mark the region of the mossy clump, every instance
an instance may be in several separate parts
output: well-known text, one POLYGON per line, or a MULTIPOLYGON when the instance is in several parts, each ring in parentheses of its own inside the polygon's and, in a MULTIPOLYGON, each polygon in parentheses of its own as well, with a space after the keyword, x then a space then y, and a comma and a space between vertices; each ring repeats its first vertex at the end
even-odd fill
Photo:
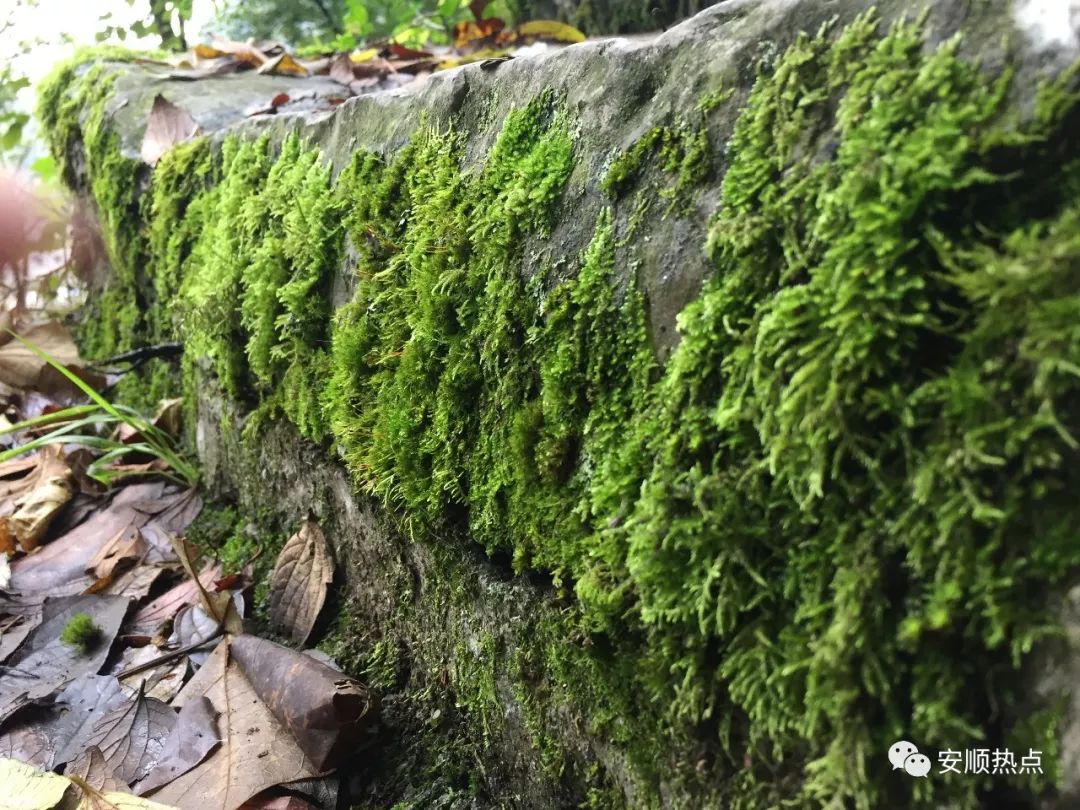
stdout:
MULTIPOLYGON (((134 348, 149 345, 163 332, 168 331, 168 320, 160 310, 150 267, 152 251, 143 229, 145 197, 142 193, 148 171, 139 160, 122 153, 118 134, 110 126, 108 108, 116 78, 103 61, 128 61, 142 55, 120 48, 81 49, 72 59, 58 64, 40 84, 37 112, 62 178, 71 186, 83 186, 96 209, 110 265, 115 272, 80 319, 76 333, 84 357, 102 360, 134 348)), ((179 377, 161 360, 123 377, 113 390, 118 401, 151 410, 159 400, 179 394, 179 377)), ((187 189, 177 189, 172 196, 185 199, 187 189)))
MULTIPOLYGON (((601 181, 601 188, 611 197, 621 196, 649 170, 658 168, 667 174, 674 175, 674 182, 659 189, 659 195, 669 201, 664 215, 684 215, 690 212, 691 195, 708 180, 713 170, 713 150, 708 129, 703 125, 657 126, 637 140, 631 148, 614 159, 601 181)), ((723 101, 712 102, 706 99, 701 111, 709 112, 723 101)))
POLYGON ((100 643, 102 635, 101 629, 89 614, 82 612, 72 615, 63 628, 60 635, 60 641, 66 645, 75 649, 82 655, 86 655, 100 643))

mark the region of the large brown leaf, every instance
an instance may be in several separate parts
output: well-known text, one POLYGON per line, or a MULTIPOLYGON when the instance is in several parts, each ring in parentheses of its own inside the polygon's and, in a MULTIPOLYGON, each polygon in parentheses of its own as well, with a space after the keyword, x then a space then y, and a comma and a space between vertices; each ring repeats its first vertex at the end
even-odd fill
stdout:
POLYGON ((137 787, 137 792, 141 795, 147 794, 176 779, 202 762, 221 741, 217 723, 218 714, 208 697, 201 696, 185 703, 179 713, 176 726, 168 739, 162 756, 156 767, 137 787))
POLYGON ((185 810, 234 810, 253 796, 278 784, 313 777, 318 771, 261 700, 230 655, 228 640, 223 640, 203 667, 176 698, 174 705, 182 705, 206 695, 219 713, 218 725, 222 738, 222 745, 197 766, 154 793, 151 798, 156 802, 173 805, 185 810))
POLYGON ((149 117, 140 152, 143 162, 153 165, 171 148, 193 137, 199 130, 198 125, 186 111, 169 101, 163 96, 159 94, 155 97, 149 117))
POLYGON ((322 531, 314 521, 306 520, 299 531, 288 540, 278 557, 270 580, 270 613, 272 624, 279 628, 297 644, 303 644, 307 639, 325 602, 328 588, 333 578, 334 566, 322 531))
POLYGON ((0 669, 0 717, 26 701, 48 697, 80 676, 98 672, 104 663, 129 605, 129 600, 122 596, 93 596, 61 597, 45 600, 42 610, 42 622, 0 669), (64 644, 60 639, 64 626, 77 613, 87 613, 99 629, 99 639, 86 651, 64 644))
POLYGON ((166 704, 153 698, 148 698, 141 692, 124 705, 113 710, 98 720, 85 744, 100 748, 106 763, 121 781, 131 784, 145 778, 161 759, 166 740, 176 726, 176 713, 166 704))
POLYGON ((9 756, 46 769, 51 769, 76 757, 83 748, 95 722, 107 712, 127 702, 127 698, 114 678, 89 674, 76 679, 61 691, 52 705, 26 707, 5 722, 0 737, 0 755, 9 756))
POLYGON ((363 685, 310 656, 252 635, 241 635, 232 640, 231 654, 259 697, 315 765, 324 771, 337 765, 344 756, 353 752, 362 744, 375 721, 376 705, 374 698, 363 685))
MULTIPOLYGON (((11 387, 20 388, 31 388, 37 385, 39 377, 48 364, 28 346, 17 340, 10 340, 0 346, 0 380, 11 387)), ((57 322, 50 322, 24 330, 21 337, 61 364, 67 366, 79 366, 81 362, 78 351, 67 329, 57 322)))

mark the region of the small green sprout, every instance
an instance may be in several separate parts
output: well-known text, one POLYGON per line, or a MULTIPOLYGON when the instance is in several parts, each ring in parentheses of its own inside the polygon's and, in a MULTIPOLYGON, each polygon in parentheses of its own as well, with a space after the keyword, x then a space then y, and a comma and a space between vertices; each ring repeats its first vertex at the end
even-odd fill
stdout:
POLYGON ((87 613, 80 612, 72 616, 68 621, 61 632, 60 639, 64 644, 76 648, 81 654, 85 654, 99 642, 101 635, 101 629, 87 613))

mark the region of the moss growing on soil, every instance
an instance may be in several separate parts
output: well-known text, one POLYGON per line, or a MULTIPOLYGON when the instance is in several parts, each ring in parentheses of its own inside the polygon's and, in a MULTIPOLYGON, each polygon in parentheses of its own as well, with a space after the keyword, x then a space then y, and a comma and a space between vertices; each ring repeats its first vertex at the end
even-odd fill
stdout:
MULTIPOLYGON (((155 289, 182 292, 174 315, 192 364, 206 361, 231 394, 289 417, 308 438, 334 441, 359 486, 404 515, 417 538, 435 544, 464 530, 494 554, 511 553, 517 571, 546 571, 575 607, 515 656, 511 685, 547 763, 562 768, 556 706, 564 700, 633 761, 641 798, 650 805, 661 777, 734 808, 777 803, 972 807, 993 788, 1046 791, 1054 774, 890 782, 883 752, 899 737, 933 748, 984 747, 1054 740, 1056 716, 1045 712, 1014 738, 989 707, 1014 700, 1015 675, 1036 641, 1053 631, 1044 595, 1079 563, 1075 506, 1080 303, 1080 159, 1066 137, 1078 109, 1072 72, 1041 91, 1035 115, 1021 122, 1006 108, 1009 75, 993 79, 959 57, 954 42, 927 50, 918 24, 880 29, 869 15, 838 32, 802 35, 756 80, 729 144, 721 200, 706 246, 717 273, 678 319, 682 340, 663 369, 653 358, 636 281, 617 266, 612 213, 603 210, 573 278, 522 274, 524 242, 549 230, 574 162, 574 141, 558 101, 546 93, 510 115, 483 168, 463 171, 460 136, 426 128, 389 159, 361 152, 334 184, 318 155, 292 137, 279 147, 227 139, 217 157, 195 143, 158 168, 150 213, 155 289), (347 235, 358 255, 355 298, 331 316, 328 290, 347 235), (664 748, 704 751, 698 762, 665 760, 664 748)), ((603 184, 614 196, 627 190, 650 164, 676 176, 670 204, 687 200, 711 164, 705 131, 657 129, 615 163, 603 184)), ((76 94, 88 107, 91 179, 118 259, 129 249, 138 206, 112 186, 125 175, 93 99, 76 94)), ((478 639, 483 656, 447 675, 481 738, 500 698, 488 662, 503 652, 495 639, 478 639)), ((51 124, 62 143, 72 115, 69 110, 51 124)))

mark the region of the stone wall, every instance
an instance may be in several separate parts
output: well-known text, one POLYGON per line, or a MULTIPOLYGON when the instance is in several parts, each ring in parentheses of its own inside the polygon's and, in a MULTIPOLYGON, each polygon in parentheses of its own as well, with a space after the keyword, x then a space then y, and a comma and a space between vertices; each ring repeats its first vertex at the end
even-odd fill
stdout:
POLYGON ((591 42, 539 56, 436 74, 423 87, 357 97, 335 108, 250 118, 244 110, 275 93, 333 95, 331 82, 246 75, 182 84, 161 68, 115 61, 61 67, 43 91, 42 114, 67 181, 96 201, 115 271, 80 328, 90 357, 170 337, 186 344, 182 377, 163 366, 126 380, 121 395, 143 403, 180 389, 210 488, 275 537, 313 509, 334 545, 342 577, 326 645, 385 694, 385 736, 359 773, 369 805, 458 806, 1021 806, 1069 800, 1079 768, 1053 677, 1032 704, 1030 683, 1066 660, 1052 644, 1056 596, 1075 582, 1080 280, 1076 79, 1069 3, 1048 4, 1065 26, 1049 26, 1025 4, 943 2, 916 18, 904 3, 762 0, 722 3, 656 38, 591 42), (931 750, 985 747, 1044 751, 1045 774, 913 779, 892 772, 884 752, 899 737, 931 750), (148 111, 158 92, 192 114, 206 136, 175 148, 152 170, 136 158, 148 111))

